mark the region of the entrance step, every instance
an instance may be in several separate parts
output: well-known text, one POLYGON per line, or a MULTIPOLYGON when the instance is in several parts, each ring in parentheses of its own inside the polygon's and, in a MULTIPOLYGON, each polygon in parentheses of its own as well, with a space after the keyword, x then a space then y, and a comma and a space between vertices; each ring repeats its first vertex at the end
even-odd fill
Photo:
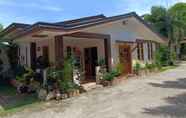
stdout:
POLYGON ((96 82, 91 82, 89 83, 83 84, 81 85, 82 87, 85 91, 89 91, 97 88, 102 88, 104 86, 96 84, 96 82))

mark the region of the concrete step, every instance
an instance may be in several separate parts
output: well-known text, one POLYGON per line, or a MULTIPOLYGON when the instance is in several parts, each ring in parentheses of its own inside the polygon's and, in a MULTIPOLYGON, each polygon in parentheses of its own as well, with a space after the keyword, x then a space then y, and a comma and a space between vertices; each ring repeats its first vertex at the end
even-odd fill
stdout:
POLYGON ((91 83, 86 83, 81 85, 82 87, 85 91, 89 91, 97 88, 102 88, 104 86, 96 84, 96 82, 89 82, 91 83))

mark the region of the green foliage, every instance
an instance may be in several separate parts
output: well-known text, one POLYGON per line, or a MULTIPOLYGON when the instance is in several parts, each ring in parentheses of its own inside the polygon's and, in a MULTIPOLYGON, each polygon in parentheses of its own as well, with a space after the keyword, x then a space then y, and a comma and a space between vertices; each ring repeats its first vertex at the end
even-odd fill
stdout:
POLYGON ((102 58, 98 60, 98 65, 101 66, 105 66, 106 65, 105 60, 106 59, 102 58))
POLYGON ((0 31, 4 30, 3 29, 3 25, 1 23, 0 25, 0 31))
POLYGON ((114 78, 114 73, 105 73, 103 77, 103 80, 110 81, 112 81, 114 78))
POLYGON ((117 69, 113 69, 111 72, 111 74, 115 77, 117 77, 121 74, 119 70, 117 69))
POLYGON ((151 71, 156 68, 156 64, 152 63, 151 64, 147 63, 145 64, 145 68, 151 71))
POLYGON ((151 24, 154 28, 156 30, 161 34, 164 36, 168 37, 168 31, 166 26, 167 26, 166 20, 166 16, 167 12, 166 8, 165 8, 161 6, 153 6, 151 9, 151 14, 145 14, 144 16, 144 20, 151 24))
POLYGON ((174 51, 170 51, 168 47, 166 46, 159 46, 161 47, 157 50, 156 51, 155 62, 157 66, 161 67, 162 66, 173 65, 176 59, 176 53, 174 51))
POLYGON ((66 80, 71 80, 72 81, 73 67, 73 59, 71 58, 66 58, 64 62, 63 71, 63 79, 66 80))
POLYGON ((142 68, 140 63, 136 62, 134 66, 134 71, 138 74, 141 68, 142 68))

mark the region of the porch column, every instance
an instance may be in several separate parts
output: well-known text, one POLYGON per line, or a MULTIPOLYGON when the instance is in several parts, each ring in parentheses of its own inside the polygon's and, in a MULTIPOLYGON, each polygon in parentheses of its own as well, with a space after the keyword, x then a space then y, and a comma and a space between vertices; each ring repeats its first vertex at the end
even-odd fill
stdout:
POLYGON ((64 58, 64 54, 63 49, 64 49, 63 44, 63 36, 55 36, 55 62, 56 62, 58 66, 62 67, 63 65, 64 58))
POLYGON ((108 71, 112 70, 111 69, 112 62, 110 61, 112 60, 111 53, 111 41, 110 37, 104 39, 105 55, 105 59, 107 70, 108 71))

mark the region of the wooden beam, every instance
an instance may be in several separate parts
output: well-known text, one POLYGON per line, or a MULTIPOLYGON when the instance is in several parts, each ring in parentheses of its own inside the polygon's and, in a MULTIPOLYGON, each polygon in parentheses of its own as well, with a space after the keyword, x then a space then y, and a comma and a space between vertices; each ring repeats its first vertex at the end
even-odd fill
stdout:
POLYGON ((105 54, 105 60, 107 68, 107 71, 110 71, 111 69, 112 62, 110 61, 112 61, 111 52, 111 38, 109 37, 105 39, 104 40, 105 54))

